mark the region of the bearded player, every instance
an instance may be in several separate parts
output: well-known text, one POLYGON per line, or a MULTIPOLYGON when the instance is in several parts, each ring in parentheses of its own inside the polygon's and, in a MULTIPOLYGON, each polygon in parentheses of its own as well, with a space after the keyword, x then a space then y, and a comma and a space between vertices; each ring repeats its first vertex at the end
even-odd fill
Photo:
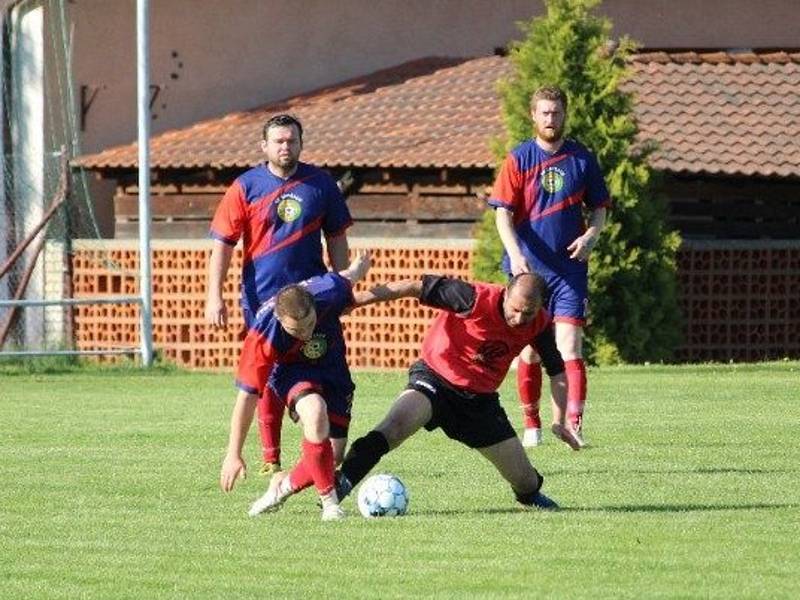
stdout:
MULTIPOLYGON (((497 177, 488 204, 495 208, 497 229, 505 250, 502 267, 509 276, 535 271, 545 278, 549 294, 548 307, 554 319, 556 343, 564 360, 568 391, 567 428, 554 425, 552 433, 573 446, 584 447, 583 416, 587 393, 586 368, 582 350, 582 343, 588 299, 588 258, 604 226, 610 198, 597 161, 593 154, 578 142, 564 137, 567 103, 566 93, 556 87, 542 87, 531 98, 531 113, 537 136, 519 145, 507 156, 497 177), (584 219, 584 210, 588 211, 588 227, 584 219)), ((524 412, 525 428, 522 445, 535 446, 541 444, 541 421, 539 411, 542 376, 540 361, 534 349, 528 346, 521 354, 517 374, 519 398, 524 412)))

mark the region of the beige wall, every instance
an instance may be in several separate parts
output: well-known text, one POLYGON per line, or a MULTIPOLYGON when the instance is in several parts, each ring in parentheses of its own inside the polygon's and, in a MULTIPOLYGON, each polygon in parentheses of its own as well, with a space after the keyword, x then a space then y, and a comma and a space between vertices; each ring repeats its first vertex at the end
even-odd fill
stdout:
MULTIPOLYGON (((518 35, 515 22, 542 11, 542 2, 534 0, 151 0, 151 82, 164 86, 154 107, 153 133, 268 102, 426 55, 472 56, 489 54, 518 35)), ((613 18, 617 33, 627 33, 649 47, 800 47, 798 0, 606 0, 601 11, 613 18)), ((82 83, 99 89, 80 140, 85 153, 132 141, 136 136, 135 4, 134 0, 80 0, 67 6, 74 24, 74 70, 77 99, 82 83)))

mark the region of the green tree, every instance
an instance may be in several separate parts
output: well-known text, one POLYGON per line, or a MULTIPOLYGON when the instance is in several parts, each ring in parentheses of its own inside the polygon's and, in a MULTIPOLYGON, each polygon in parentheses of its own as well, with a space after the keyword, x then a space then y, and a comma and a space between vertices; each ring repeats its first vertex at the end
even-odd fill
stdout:
MULTIPOLYGON (((681 338, 680 313, 677 302, 676 256, 681 237, 666 226, 666 202, 657 192, 658 182, 646 159, 653 148, 638 141, 632 95, 622 85, 630 75, 629 58, 636 46, 628 37, 612 43, 610 20, 592 14, 600 0, 545 0, 546 14, 519 24, 524 37, 510 45, 511 75, 499 85, 506 138, 496 143, 498 164, 509 149, 533 135, 529 104, 533 92, 541 86, 555 84, 564 89, 568 97, 567 135, 582 142, 596 154, 614 202, 604 230, 590 258, 590 322, 586 332, 586 355, 596 363, 658 361, 670 359, 681 338)), ((502 281, 499 264, 502 247, 494 226, 494 211, 488 211, 476 229, 475 278, 502 281)))

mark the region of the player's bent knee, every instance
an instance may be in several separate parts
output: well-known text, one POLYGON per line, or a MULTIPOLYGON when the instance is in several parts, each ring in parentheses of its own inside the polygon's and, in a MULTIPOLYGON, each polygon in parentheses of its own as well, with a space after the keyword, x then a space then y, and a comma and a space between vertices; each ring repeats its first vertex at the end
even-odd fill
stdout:
POLYGON ((303 429, 304 437, 311 442, 318 443, 328 438, 330 431, 327 412, 327 406, 323 398, 319 394, 311 393, 303 396, 296 401, 295 406, 295 410, 299 416, 303 429))

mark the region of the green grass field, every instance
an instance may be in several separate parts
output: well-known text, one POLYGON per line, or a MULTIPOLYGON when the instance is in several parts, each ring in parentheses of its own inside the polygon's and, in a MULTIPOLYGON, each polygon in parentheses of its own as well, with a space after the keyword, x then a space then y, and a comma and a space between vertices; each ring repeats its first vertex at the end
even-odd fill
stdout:
MULTIPOLYGON (((546 477, 546 490, 566 508, 554 514, 521 510, 491 467, 480 456, 436 433, 422 432, 384 460, 377 469, 397 473, 411 489, 410 515, 395 519, 362 520, 350 498, 344 503, 350 516, 344 522, 322 523, 311 490, 290 499, 281 511, 250 520, 245 514, 250 503, 267 485, 258 475, 257 433, 252 431, 246 447, 251 476, 231 494, 223 495, 216 486, 234 393, 230 375, 196 374, 172 370, 95 369, 29 372, 15 367, 0 367, 0 465, 0 598, 391 598, 416 597, 457 598, 796 598, 800 597, 800 363, 772 363, 750 366, 628 367, 592 369, 586 429, 592 448, 576 453, 546 435, 544 446, 528 453, 546 477)), ((382 415, 405 380, 403 374, 356 373, 358 389, 351 437, 366 432, 382 415)), ((299 429, 287 421, 284 428, 285 463, 297 458, 299 429)), ((522 426, 510 378, 502 389, 504 402, 515 426, 522 426)))

